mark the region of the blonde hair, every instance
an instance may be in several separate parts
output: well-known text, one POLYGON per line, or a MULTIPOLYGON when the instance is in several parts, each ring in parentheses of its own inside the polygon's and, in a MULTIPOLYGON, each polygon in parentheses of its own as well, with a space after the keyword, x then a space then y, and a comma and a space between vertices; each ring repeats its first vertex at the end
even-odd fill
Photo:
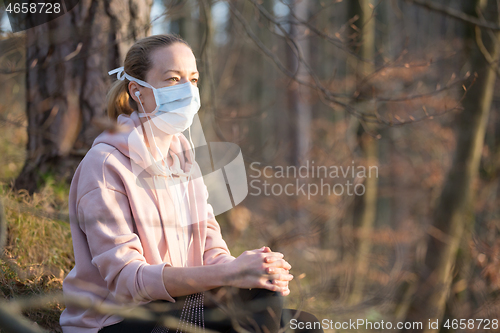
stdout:
MULTIPOLYGON (((188 43, 178 36, 170 34, 161 34, 159 35, 154 35, 143 38, 135 42, 126 55, 124 63, 124 71, 129 75, 135 78, 145 81, 146 74, 153 66, 150 56, 153 51, 162 47, 170 46, 175 43, 182 43, 190 47, 188 43)), ((107 113, 109 118, 115 120, 121 114, 130 115, 134 110, 138 110, 137 104, 132 98, 128 89, 129 80, 126 78, 123 80, 117 80, 113 82, 109 91, 106 96, 107 106, 107 113)))

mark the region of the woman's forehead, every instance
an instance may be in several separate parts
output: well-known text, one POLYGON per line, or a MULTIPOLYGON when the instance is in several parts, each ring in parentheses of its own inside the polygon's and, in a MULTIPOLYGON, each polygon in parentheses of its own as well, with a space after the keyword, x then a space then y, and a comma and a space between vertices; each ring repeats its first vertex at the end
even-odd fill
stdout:
POLYGON ((155 50, 152 54, 152 58, 153 66, 157 71, 161 71, 161 75, 162 73, 167 70, 186 71, 190 73, 198 71, 197 70, 195 57, 190 48, 186 45, 182 43, 174 43, 174 44, 155 50))

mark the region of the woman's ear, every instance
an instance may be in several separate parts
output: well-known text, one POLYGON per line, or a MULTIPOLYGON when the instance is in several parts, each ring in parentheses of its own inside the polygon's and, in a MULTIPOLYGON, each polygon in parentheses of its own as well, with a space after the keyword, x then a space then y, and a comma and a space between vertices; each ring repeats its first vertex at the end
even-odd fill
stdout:
POLYGON ((135 102, 139 103, 138 96, 139 95, 140 97, 140 93, 139 88, 137 83, 130 81, 128 87, 129 91, 132 98, 135 102))

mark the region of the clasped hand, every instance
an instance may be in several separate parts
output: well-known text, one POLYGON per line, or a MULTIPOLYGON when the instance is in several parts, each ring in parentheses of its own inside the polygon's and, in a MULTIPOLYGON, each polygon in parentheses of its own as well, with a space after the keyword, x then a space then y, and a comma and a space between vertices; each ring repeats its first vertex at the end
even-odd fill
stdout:
POLYGON ((261 249, 249 250, 244 252, 230 263, 229 285, 240 288, 258 288, 267 289, 273 291, 280 292, 283 296, 287 296, 290 292, 288 285, 294 276, 289 273, 291 265, 283 259, 284 255, 278 252, 274 252, 268 247, 262 247, 261 249))

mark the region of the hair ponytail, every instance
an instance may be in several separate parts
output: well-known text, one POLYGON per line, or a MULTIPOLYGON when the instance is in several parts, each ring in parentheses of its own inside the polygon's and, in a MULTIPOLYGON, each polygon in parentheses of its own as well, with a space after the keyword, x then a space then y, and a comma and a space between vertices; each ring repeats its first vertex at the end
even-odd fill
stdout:
MULTIPOLYGON (((139 40, 134 43, 127 53, 124 63, 124 69, 126 73, 138 79, 145 81, 146 74, 153 66, 150 56, 153 51, 159 48, 169 46, 175 43, 183 43, 189 47, 188 43, 178 36, 170 34, 161 34, 146 37, 139 40)), ((116 80, 112 85, 106 97, 107 103, 107 114, 110 119, 115 120, 121 114, 129 115, 133 112, 138 109, 138 105, 132 98, 128 89, 129 80, 125 78, 124 80, 116 80)))
POLYGON ((116 80, 112 85, 106 97, 107 103, 107 114, 110 119, 116 120, 119 115, 122 114, 130 115, 136 108, 136 104, 134 100, 130 96, 128 89, 129 80, 116 80))

